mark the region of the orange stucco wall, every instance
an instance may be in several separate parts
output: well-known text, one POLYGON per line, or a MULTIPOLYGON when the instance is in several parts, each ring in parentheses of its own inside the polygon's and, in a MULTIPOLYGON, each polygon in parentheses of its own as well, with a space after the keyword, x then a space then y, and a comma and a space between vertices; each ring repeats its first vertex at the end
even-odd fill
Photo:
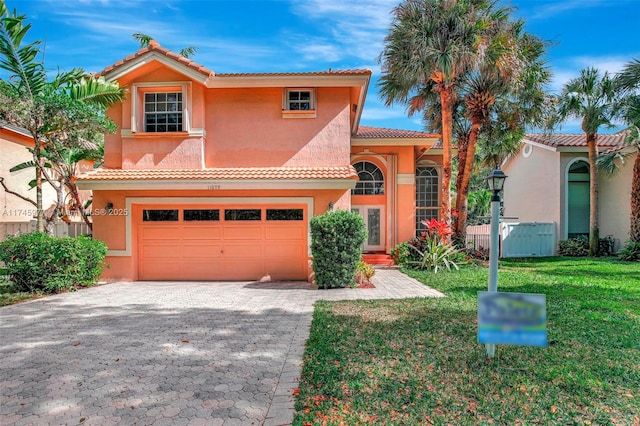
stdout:
POLYGON ((253 167, 276 166, 324 166, 348 164, 350 135, 349 116, 349 92, 347 88, 318 88, 316 94, 317 109, 315 118, 282 118, 282 102, 283 90, 279 88, 248 88, 244 89, 213 89, 207 91, 205 159, 206 167, 253 167))

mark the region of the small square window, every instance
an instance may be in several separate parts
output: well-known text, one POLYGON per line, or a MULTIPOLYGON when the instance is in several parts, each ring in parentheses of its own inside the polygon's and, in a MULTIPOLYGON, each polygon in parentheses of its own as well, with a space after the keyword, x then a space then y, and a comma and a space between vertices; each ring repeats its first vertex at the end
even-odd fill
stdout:
POLYGON ((283 108, 286 111, 315 111, 316 108, 315 103, 315 89, 285 89, 283 108))

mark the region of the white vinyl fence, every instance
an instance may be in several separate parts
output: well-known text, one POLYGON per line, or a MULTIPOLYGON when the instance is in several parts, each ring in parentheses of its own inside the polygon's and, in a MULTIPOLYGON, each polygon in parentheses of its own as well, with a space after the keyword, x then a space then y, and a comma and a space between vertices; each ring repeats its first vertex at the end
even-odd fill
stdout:
MULTIPOLYGON (((511 223, 501 222, 500 227, 500 256, 506 258, 529 257, 552 256, 556 254, 556 227, 555 223, 541 223, 535 222, 511 223)), ((466 241, 468 247, 472 247, 478 250, 491 250, 490 243, 490 225, 475 225, 467 227, 467 234, 466 241)))
MULTIPOLYGON (((82 222, 73 222, 69 224, 61 222, 53 226, 53 235, 60 236, 60 237, 65 236, 76 237, 80 235, 87 235, 91 234, 91 231, 86 223, 82 222)), ((24 233, 28 233, 36 230, 36 221, 34 220, 29 222, 0 222, 0 241, 4 240, 6 235, 10 235, 14 236, 24 233)))

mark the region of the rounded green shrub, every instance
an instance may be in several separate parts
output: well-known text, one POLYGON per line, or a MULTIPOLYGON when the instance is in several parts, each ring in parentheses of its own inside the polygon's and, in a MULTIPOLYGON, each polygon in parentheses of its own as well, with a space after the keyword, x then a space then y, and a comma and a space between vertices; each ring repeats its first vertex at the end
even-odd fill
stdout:
POLYGON ((35 232, 16 236, 10 236, 0 244, 0 261, 4 263, 9 277, 18 291, 34 291, 54 292, 76 288, 80 286, 87 286, 95 283, 103 269, 103 261, 108 250, 105 243, 86 236, 80 236, 76 238, 66 237, 54 237, 44 233, 35 232))
POLYGON ((316 284, 323 289, 350 287, 354 282, 358 263, 361 259, 362 247, 367 235, 364 220, 357 213, 344 210, 335 210, 312 218, 310 223, 312 243, 311 248, 313 259, 313 268, 316 284))

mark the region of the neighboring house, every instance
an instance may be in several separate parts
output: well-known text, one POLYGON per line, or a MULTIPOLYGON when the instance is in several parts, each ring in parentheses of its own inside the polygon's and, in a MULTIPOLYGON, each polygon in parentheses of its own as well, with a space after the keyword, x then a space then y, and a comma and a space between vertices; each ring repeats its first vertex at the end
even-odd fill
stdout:
MULTIPOLYGON (((528 134, 518 154, 509 159, 502 168, 508 177, 505 183, 504 196, 504 216, 518 219, 507 221, 526 222, 553 222, 556 226, 556 241, 579 236, 589 236, 589 172, 588 153, 584 134, 528 134)), ((600 173, 598 178, 599 200, 599 230, 601 238, 608 236, 613 237, 616 243, 616 249, 629 238, 632 171, 635 157, 639 153, 624 145, 625 131, 614 134, 599 134, 597 141, 599 152, 604 153, 615 151, 631 152, 617 174, 610 176, 600 173)))
MULTIPOLYGON (((26 129, 0 122, 0 177, 8 189, 35 201, 36 197, 35 189, 30 189, 29 183, 35 179, 35 172, 33 168, 28 168, 10 173, 11 168, 22 163, 34 160, 28 148, 34 146, 33 138, 26 129)), ((0 222, 28 222, 35 218, 37 213, 34 205, 12 194, 8 193, 0 186, 0 200, 2 204, 0 212, 0 222)), ((46 183, 43 187, 43 207, 47 208, 56 202, 56 192, 46 183)), ((0 229, 0 238, 5 234, 4 229, 0 229)))
POLYGON ((153 42, 144 48, 99 73, 109 81, 116 80, 130 92, 126 101, 109 109, 108 113, 118 126, 118 134, 105 136, 105 166, 78 178, 79 188, 93 190, 94 236, 106 242, 109 249, 104 278, 134 280, 256 280, 268 274, 273 280, 308 279, 311 273, 309 219, 333 208, 358 210, 367 224, 369 235, 364 251, 388 253, 397 243, 412 238, 421 219, 438 216, 441 152, 436 145, 439 135, 359 126, 371 74, 369 70, 333 70, 314 72, 218 74, 153 42))

